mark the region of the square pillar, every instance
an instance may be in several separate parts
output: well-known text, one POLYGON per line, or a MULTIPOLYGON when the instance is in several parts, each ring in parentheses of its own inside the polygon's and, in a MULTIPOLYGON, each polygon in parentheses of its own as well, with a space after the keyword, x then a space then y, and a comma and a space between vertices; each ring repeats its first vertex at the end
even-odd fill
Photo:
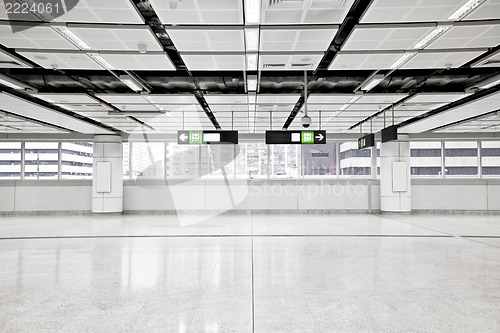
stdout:
POLYGON ((97 135, 94 138, 93 176, 92 197, 92 209, 93 213, 123 213, 123 151, 122 140, 120 136, 112 135, 97 135))
POLYGON ((399 135, 397 141, 387 142, 381 144, 380 161, 380 203, 382 212, 411 212, 411 191, 410 168, 410 147, 409 140, 407 135, 399 135))

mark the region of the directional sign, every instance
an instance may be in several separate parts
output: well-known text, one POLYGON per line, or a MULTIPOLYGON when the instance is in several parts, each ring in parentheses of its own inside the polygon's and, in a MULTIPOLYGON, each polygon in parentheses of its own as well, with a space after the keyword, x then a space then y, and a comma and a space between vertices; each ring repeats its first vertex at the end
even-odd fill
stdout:
POLYGON ((396 125, 392 125, 381 130, 381 141, 382 143, 392 141, 394 141, 398 139, 398 129, 396 125))
POLYGON ((375 135, 372 133, 358 139, 358 149, 362 149, 370 147, 373 147, 375 144, 375 135))
POLYGON ((326 131, 318 130, 316 131, 266 131, 266 144, 326 144, 326 131))
POLYGON ((193 145, 208 144, 238 144, 238 131, 213 131, 178 131, 178 144, 189 144, 193 145))

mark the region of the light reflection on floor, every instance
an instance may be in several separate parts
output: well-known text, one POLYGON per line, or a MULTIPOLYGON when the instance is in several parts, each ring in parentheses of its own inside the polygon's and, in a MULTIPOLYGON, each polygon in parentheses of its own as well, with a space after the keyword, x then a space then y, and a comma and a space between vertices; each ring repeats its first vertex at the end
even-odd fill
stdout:
POLYGON ((141 216, 1 217, 0 222, 0 332, 279 332, 500 332, 500 216, 376 215, 287 215, 241 214, 220 216, 198 224, 180 227, 174 216, 141 216))

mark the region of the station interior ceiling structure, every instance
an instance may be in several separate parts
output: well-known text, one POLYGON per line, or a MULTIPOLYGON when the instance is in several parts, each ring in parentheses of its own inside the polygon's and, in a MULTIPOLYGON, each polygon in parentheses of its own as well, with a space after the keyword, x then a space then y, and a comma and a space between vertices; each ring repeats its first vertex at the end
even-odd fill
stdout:
POLYGON ((334 134, 377 132, 388 125, 397 124, 400 133, 418 134, 423 133, 499 133, 500 123, 500 0, 365 0, 80 0, 73 9, 58 17, 35 13, 18 18, 9 16, 4 1, 0 3, 0 132, 3 137, 32 134, 62 135, 129 134, 136 132, 151 134, 172 134, 183 129, 210 129, 237 130, 241 133, 258 134, 267 130, 302 129, 300 120, 306 107, 313 123, 310 129, 322 129, 334 134))

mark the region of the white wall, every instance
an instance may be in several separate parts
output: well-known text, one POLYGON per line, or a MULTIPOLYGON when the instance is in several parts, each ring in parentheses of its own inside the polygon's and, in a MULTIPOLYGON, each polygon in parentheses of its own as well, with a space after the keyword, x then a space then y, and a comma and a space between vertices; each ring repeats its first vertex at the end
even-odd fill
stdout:
MULTIPOLYGON (((126 211, 195 211, 212 210, 216 211, 235 210, 312 210, 369 211, 369 191, 368 180, 316 180, 230 180, 228 186, 221 180, 199 180, 186 182, 160 181, 125 181, 124 192, 124 206, 126 211)), ((0 181, 0 212, 30 212, 63 211, 92 212, 92 184, 90 180, 40 180, 38 181, 0 181)), ((412 211, 500 211, 500 180, 456 179, 412 179, 412 211)), ((378 181, 372 181, 371 192, 372 209, 377 212, 380 208, 380 187, 378 181)))
POLYGON ((412 210, 445 210, 468 211, 500 211, 500 179, 481 180, 477 179, 412 179, 412 210))

